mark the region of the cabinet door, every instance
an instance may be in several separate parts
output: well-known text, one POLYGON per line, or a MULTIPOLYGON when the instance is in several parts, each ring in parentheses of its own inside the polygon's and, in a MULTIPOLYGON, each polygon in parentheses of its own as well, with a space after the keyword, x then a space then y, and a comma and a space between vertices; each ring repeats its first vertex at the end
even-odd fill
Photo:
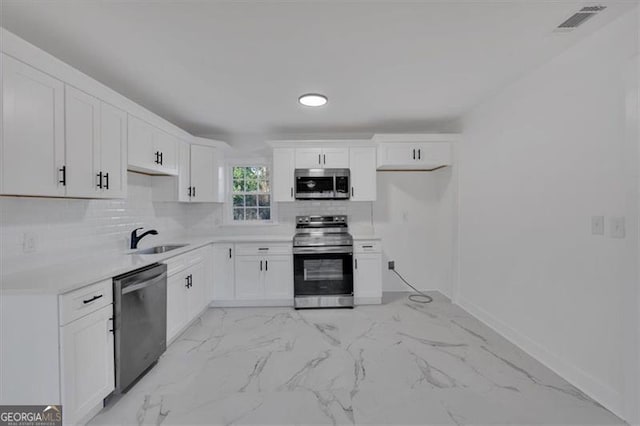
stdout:
POLYGON ((127 146, 127 114, 123 111, 101 101, 100 110, 100 170, 104 175, 102 196, 110 198, 125 198, 127 190, 127 162, 126 158, 127 146))
POLYGON ((292 256, 288 255, 276 255, 274 256, 268 256, 264 258, 264 299, 293 299, 293 263, 292 256))
POLYGON ((356 148, 351 148, 349 153, 351 177, 351 201, 375 201, 377 188, 376 183, 376 147, 358 147, 356 148))
POLYGON ((216 148, 198 145, 191 145, 191 178, 192 194, 191 201, 204 202, 212 202, 216 201, 216 177, 217 173, 216 160, 216 148))
POLYGON ((206 293, 207 293, 205 273, 205 266, 204 262, 199 262, 188 269, 187 273, 190 277, 191 286, 187 290, 187 310, 188 316, 187 321, 192 320, 196 315, 200 314, 207 304, 207 298, 206 293))
POLYGON ((185 326, 188 320, 187 315, 187 286, 186 273, 181 272, 173 275, 168 278, 167 283, 167 342, 174 338, 179 331, 185 326))
POLYGON ((322 168, 322 148, 295 148, 295 168, 322 168))
POLYGON ((73 424, 87 414, 107 396, 114 388, 114 342, 112 328, 113 306, 110 304, 104 308, 61 327, 62 393, 62 403, 64 407, 65 424, 73 424))
POLYGON ((215 244, 213 248, 213 270, 214 274, 213 291, 213 300, 235 300, 235 284, 234 245, 215 244))
POLYGON ((388 167, 398 166, 400 167, 412 164, 417 160, 417 153, 414 147, 414 144, 408 143, 384 143, 380 145, 380 154, 378 160, 378 165, 388 167))
POLYGON ((178 144, 181 142, 176 138, 158 129, 155 129, 154 150, 154 158, 155 156, 155 152, 159 152, 161 163, 157 168, 164 172, 172 174, 177 174, 178 170, 178 144))
POLYGON ((322 148, 322 168, 349 168, 349 148, 322 148))
POLYGON ((294 189, 295 181, 294 177, 295 169, 295 152, 293 148, 275 148, 273 152, 272 185, 272 195, 275 202, 285 202, 294 201, 294 189))
POLYGON ((66 135, 66 169, 67 181, 66 196, 95 198, 100 197, 103 185, 102 172, 100 168, 100 101, 96 98, 70 86, 65 86, 65 113, 66 135))
POLYGON ((236 272, 235 277, 235 291, 236 299, 255 300, 259 300, 264 298, 263 272, 264 272, 264 262, 262 258, 257 256, 236 256, 235 265, 236 272))
MULTIPOLYGON (((178 201, 183 202, 187 202, 191 201, 191 146, 186 143, 179 143, 178 155, 179 163, 178 167, 177 190, 178 201)), ((175 190, 175 186, 171 185, 170 191, 175 190)), ((175 178, 167 178, 171 181, 175 178)))
POLYGON ((141 169, 141 171, 157 169, 158 165, 156 162, 156 157, 154 151, 154 138, 155 128, 149 124, 133 116, 129 116, 128 123, 128 165, 131 170, 141 169))
POLYGON ((421 165, 423 168, 427 169, 451 165, 451 144, 446 142, 434 142, 430 143, 419 143, 414 145, 414 147, 417 151, 417 163, 421 165))
POLYGON ((64 196, 66 187, 60 182, 64 163, 64 87, 63 83, 33 68, 2 54, 2 136, 0 140, 1 159, 0 184, 2 194, 42 196, 64 196))
POLYGON ((354 258, 354 298, 360 298, 376 299, 382 297, 382 261, 381 254, 377 253, 375 254, 357 254, 354 258))

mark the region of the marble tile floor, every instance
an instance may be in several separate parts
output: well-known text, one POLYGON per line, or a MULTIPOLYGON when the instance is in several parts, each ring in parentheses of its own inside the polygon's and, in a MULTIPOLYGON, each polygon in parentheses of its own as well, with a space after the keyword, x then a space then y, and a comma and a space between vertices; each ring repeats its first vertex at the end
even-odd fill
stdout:
POLYGON ((433 293, 435 302, 425 305, 408 301, 405 293, 385 294, 385 304, 378 306, 363 306, 350 310, 314 310, 296 311, 290 308, 213 308, 208 310, 169 347, 158 363, 128 393, 114 400, 91 421, 91 425, 201 425, 375 424, 454 425, 481 424, 612 425, 624 422, 438 293, 433 293))

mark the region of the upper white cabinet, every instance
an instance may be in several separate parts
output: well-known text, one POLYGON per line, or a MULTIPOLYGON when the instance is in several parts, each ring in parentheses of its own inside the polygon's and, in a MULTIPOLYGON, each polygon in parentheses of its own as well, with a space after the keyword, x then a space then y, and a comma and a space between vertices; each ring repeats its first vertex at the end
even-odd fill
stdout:
POLYGON ((144 121, 136 117, 130 115, 128 121, 129 125, 128 130, 128 168, 134 171, 138 171, 143 173, 165 175, 178 175, 178 151, 180 141, 176 138, 144 121))
POLYGON ((157 201, 205 202, 224 202, 226 192, 224 186, 224 172, 223 155, 221 149, 214 147, 180 142, 178 156, 179 172, 177 177, 171 176, 155 177, 153 181, 153 198, 157 201))
POLYGON ((337 147, 326 147, 318 148, 315 147, 311 148, 295 148, 295 168, 349 168, 349 148, 337 147))
POLYGON ((455 135, 423 135, 417 134, 397 135, 392 134, 388 135, 375 135, 374 139, 378 144, 377 167, 380 170, 431 170, 452 164, 451 143, 455 139, 455 135))
POLYGON ((126 196, 126 113, 70 86, 65 86, 66 153, 66 195, 70 197, 103 198, 117 198, 126 196))
POLYGON ((272 196, 275 202, 287 202, 294 201, 294 188, 295 182, 294 175, 296 166, 295 159, 295 152, 294 148, 275 148, 273 151, 272 189, 272 196))
POLYGON ((65 156, 64 133, 64 84, 54 78, 8 56, 2 54, 2 116, 1 161, 2 165, 0 185, 2 194, 40 196, 65 196, 65 172, 64 161, 65 156))
POLYGON ((377 193, 376 176, 376 147, 353 147, 349 149, 351 188, 351 201, 375 201, 377 193))

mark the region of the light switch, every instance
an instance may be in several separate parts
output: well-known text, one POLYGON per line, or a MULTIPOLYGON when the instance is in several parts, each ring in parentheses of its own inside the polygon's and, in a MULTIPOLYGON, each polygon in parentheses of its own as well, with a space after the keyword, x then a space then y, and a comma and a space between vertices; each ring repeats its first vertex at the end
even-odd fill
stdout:
POLYGON ((620 239, 625 238, 626 234, 625 225, 625 217, 610 217, 610 238, 616 238, 620 239))
POLYGON ((35 234, 30 232, 25 232, 23 235, 23 252, 26 253, 32 253, 36 252, 37 246, 37 238, 35 234))
POLYGON ((592 216, 591 219, 591 231, 592 235, 604 235, 604 216, 592 216))

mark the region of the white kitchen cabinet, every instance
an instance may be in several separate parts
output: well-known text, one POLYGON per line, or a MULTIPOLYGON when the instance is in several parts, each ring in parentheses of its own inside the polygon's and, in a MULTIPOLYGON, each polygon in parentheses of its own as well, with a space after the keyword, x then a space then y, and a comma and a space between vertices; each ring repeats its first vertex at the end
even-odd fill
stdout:
POLYGON ((209 278, 207 271, 207 262, 213 261, 209 256, 210 251, 206 247, 166 260, 168 277, 167 284, 167 327, 166 334, 167 342, 171 342, 185 327, 205 309, 209 302, 208 296, 209 278))
POLYGON ((214 272, 213 291, 213 301, 229 301, 235 299, 235 275, 234 248, 234 244, 214 244, 213 249, 213 268, 214 272))
POLYGON ((293 298, 293 264, 291 255, 269 255, 264 258, 264 269, 263 273, 264 285, 264 298, 269 299, 284 300, 293 298))
POLYGON ((179 169, 177 177, 171 176, 161 176, 153 179, 153 197, 155 201, 205 202, 224 202, 223 174, 224 168, 222 154, 218 148, 179 142, 179 169))
POLYGON ((109 304, 101 309, 74 321, 60 328, 62 381, 62 404, 64 408, 64 424, 75 424, 86 416, 108 396, 114 389, 114 336, 112 330, 113 306, 109 304))
POLYGON ((263 273, 264 261, 260 256, 237 256, 235 262, 235 294, 237 299, 259 300, 263 299, 264 293, 263 273))
POLYGON ((349 168, 349 148, 344 147, 315 147, 311 148, 295 148, 295 168, 349 168))
POLYGON ((351 201, 375 201, 377 197, 376 172, 376 147, 351 147, 349 152, 351 187, 351 201))
POLYGON ((188 322, 187 305, 187 296, 186 287, 188 283, 187 276, 181 273, 176 273, 168 277, 167 282, 167 327, 166 338, 168 343, 185 327, 188 322))
POLYGON ((449 142, 383 142, 378 145, 378 170, 430 170, 446 166, 451 165, 451 146, 449 142))
POLYGON ((130 115, 128 121, 128 168, 131 170, 149 174, 166 175, 178 175, 178 148, 180 141, 171 135, 134 116, 130 115))
POLYGON ((294 176, 296 167, 295 160, 295 152, 294 148, 274 148, 273 153, 272 184, 272 196, 274 201, 279 202, 288 202, 295 201, 294 194, 294 190, 295 180, 294 176))
POLYGON ((56 79, 8 56, 2 54, 2 137, 0 141, 1 163, 0 193, 11 195, 50 196, 65 196, 64 177, 65 146, 64 141, 64 84, 56 79))
POLYGON ((127 114, 123 111, 105 102, 101 102, 100 109, 100 170, 102 170, 105 183, 102 194, 107 198, 126 198, 127 190, 127 114))
MULTIPOLYGON (((291 305, 293 298, 293 266, 292 247, 290 243, 239 243, 235 244, 235 265, 234 300, 241 304, 248 303, 256 305, 266 304, 275 305, 291 305)), ((219 249, 217 257, 219 264, 223 262, 222 256, 224 252, 219 249)), ((214 303, 225 301, 216 296, 214 303)), ((225 291, 226 295, 230 296, 231 291, 225 291)), ((231 304, 229 298, 226 303, 231 304)))
POLYGON ((126 161, 124 155, 126 148, 126 113, 103 102, 96 98, 70 86, 65 86, 66 157, 66 196, 90 198, 111 198, 124 197, 126 193, 126 161))
POLYGON ((354 296, 356 304, 377 304, 381 303, 382 297, 382 257, 381 248, 379 242, 374 240, 370 241, 363 240, 354 242, 354 263, 353 267, 354 277, 354 296))

